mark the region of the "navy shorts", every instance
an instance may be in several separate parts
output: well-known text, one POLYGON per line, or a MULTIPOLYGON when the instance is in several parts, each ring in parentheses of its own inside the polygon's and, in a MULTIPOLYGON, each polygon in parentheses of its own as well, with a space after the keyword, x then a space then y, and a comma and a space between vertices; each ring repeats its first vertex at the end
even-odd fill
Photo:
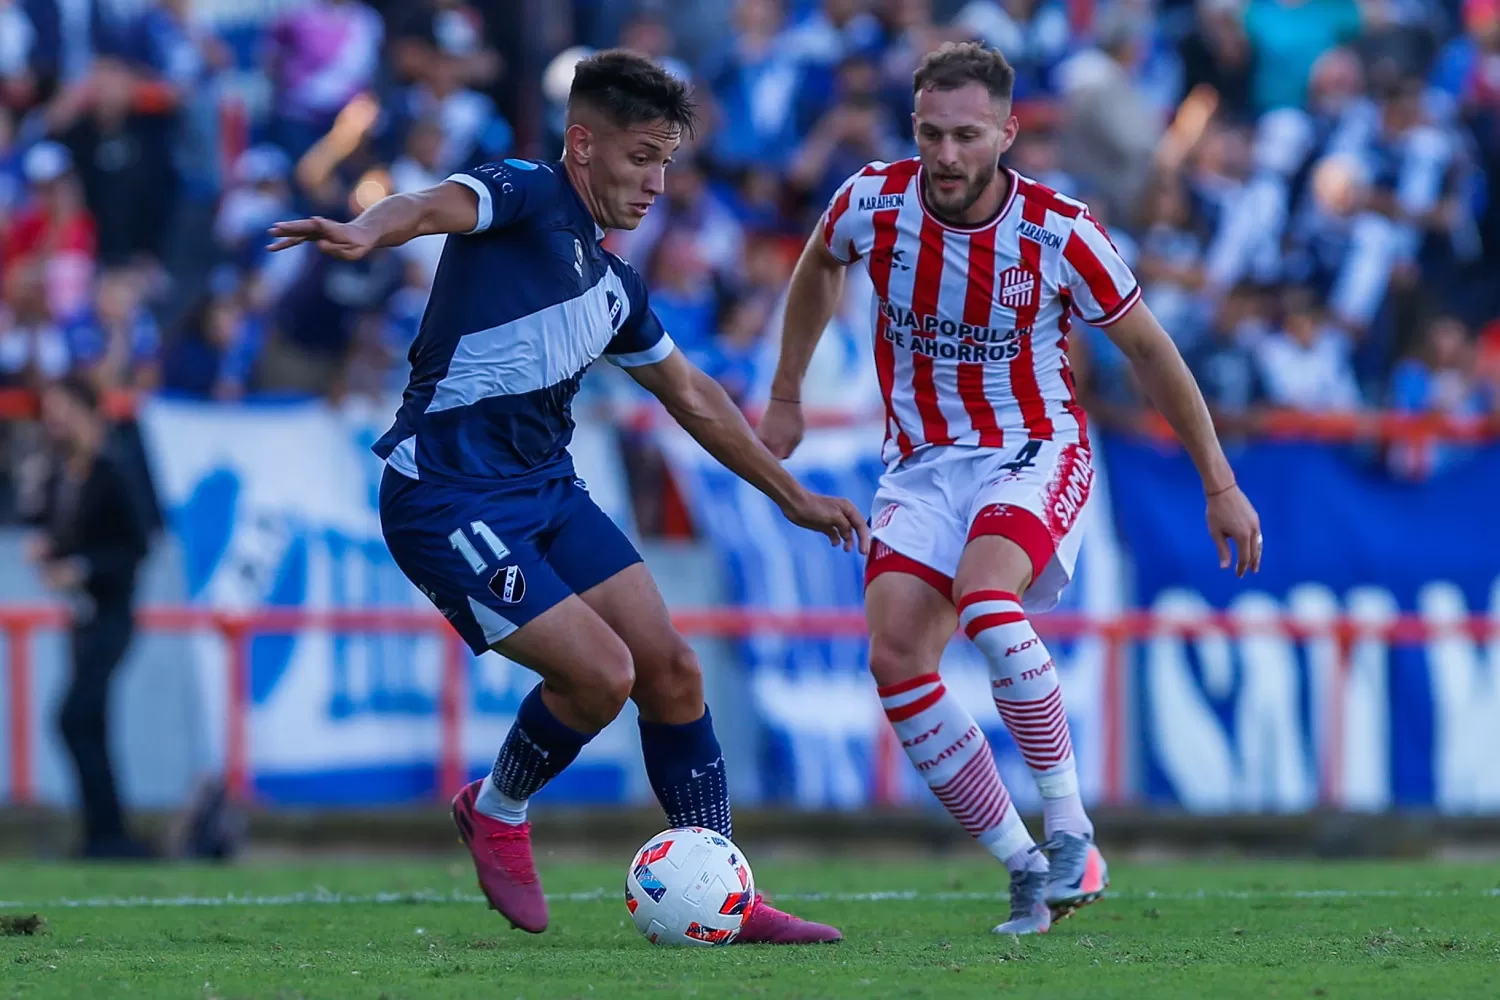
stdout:
POLYGON ((381 481, 379 503, 382 532, 397 566, 440 610, 477 655, 571 595, 584 592, 642 559, 632 544, 590 497, 581 479, 559 478, 522 492, 476 490, 414 480, 387 468, 381 481))

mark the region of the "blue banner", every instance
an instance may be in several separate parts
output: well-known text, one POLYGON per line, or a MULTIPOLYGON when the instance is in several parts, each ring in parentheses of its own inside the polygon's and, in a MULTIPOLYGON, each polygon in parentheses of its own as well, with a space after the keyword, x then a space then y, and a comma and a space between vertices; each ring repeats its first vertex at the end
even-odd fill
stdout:
MULTIPOLYGON (((1263 633, 1233 641, 1217 633, 1194 639, 1162 637, 1142 644, 1136 655, 1137 779, 1146 800, 1206 811, 1303 810, 1323 799, 1350 808, 1423 807, 1452 812, 1496 811, 1500 802, 1500 643, 1480 643, 1459 632, 1416 644, 1393 645, 1374 638, 1355 642, 1345 665, 1332 638, 1296 642, 1263 633)), ((1342 615, 1377 624, 1407 612, 1435 625, 1473 613, 1500 614, 1500 550, 1493 522, 1500 489, 1500 448, 1484 448, 1425 483, 1396 482, 1364 452, 1317 444, 1258 443, 1231 454, 1238 481, 1260 512, 1266 544, 1262 572, 1242 581, 1220 569, 1204 525, 1202 488, 1190 462, 1180 450, 1111 436, 1104 445, 1120 539, 1133 558, 1133 602, 1167 616, 1193 618, 1217 608, 1251 620, 1284 614, 1312 626, 1342 615)))

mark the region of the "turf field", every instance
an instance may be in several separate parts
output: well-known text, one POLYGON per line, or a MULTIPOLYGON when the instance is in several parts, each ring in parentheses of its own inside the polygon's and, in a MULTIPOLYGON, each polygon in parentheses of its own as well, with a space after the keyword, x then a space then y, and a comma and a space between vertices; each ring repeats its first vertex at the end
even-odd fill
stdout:
POLYGON ((988 929, 1003 916, 1002 876, 980 860, 894 864, 845 861, 757 865, 757 881, 792 909, 843 926, 846 942, 810 949, 751 948, 681 951, 650 948, 629 923, 619 894, 624 864, 544 863, 543 876, 553 900, 551 931, 537 938, 511 931, 478 901, 465 856, 447 862, 254 865, 224 869, 132 869, 0 863, 0 997, 546 998, 551 997, 995 997, 1348 997, 1500 997, 1500 866, 1402 862, 1357 864, 1236 862, 1115 866, 1115 894, 1036 939, 996 938, 988 929), (45 921, 35 932, 25 919, 34 913, 45 921))

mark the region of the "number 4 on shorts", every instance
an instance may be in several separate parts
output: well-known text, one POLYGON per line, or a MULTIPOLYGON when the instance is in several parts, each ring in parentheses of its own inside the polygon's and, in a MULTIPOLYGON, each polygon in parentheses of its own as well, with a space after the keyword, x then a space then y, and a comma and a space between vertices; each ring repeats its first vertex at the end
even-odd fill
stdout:
POLYGON ((1041 448, 1042 442, 1038 440, 1028 440, 1019 450, 1013 460, 999 467, 1013 473, 1019 473, 1025 469, 1030 468, 1036 465, 1035 459, 1041 448))
MULTIPOLYGON (((462 529, 456 529, 449 536, 450 545, 462 554, 476 575, 484 573, 490 566, 462 529)), ((511 552, 484 521, 477 520, 470 523, 470 530, 489 549, 497 563, 502 562, 511 552)))

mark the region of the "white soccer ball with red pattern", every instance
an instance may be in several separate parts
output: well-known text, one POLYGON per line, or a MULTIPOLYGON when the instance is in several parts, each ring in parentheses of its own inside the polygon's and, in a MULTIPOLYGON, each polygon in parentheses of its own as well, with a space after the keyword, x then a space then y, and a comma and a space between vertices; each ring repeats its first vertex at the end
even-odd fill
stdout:
POLYGON ((650 839, 633 857, 626 876, 625 903, 637 927, 651 943, 662 946, 719 946, 733 942, 751 913, 756 897, 752 872, 741 850, 727 838, 700 826, 667 830, 650 839))

